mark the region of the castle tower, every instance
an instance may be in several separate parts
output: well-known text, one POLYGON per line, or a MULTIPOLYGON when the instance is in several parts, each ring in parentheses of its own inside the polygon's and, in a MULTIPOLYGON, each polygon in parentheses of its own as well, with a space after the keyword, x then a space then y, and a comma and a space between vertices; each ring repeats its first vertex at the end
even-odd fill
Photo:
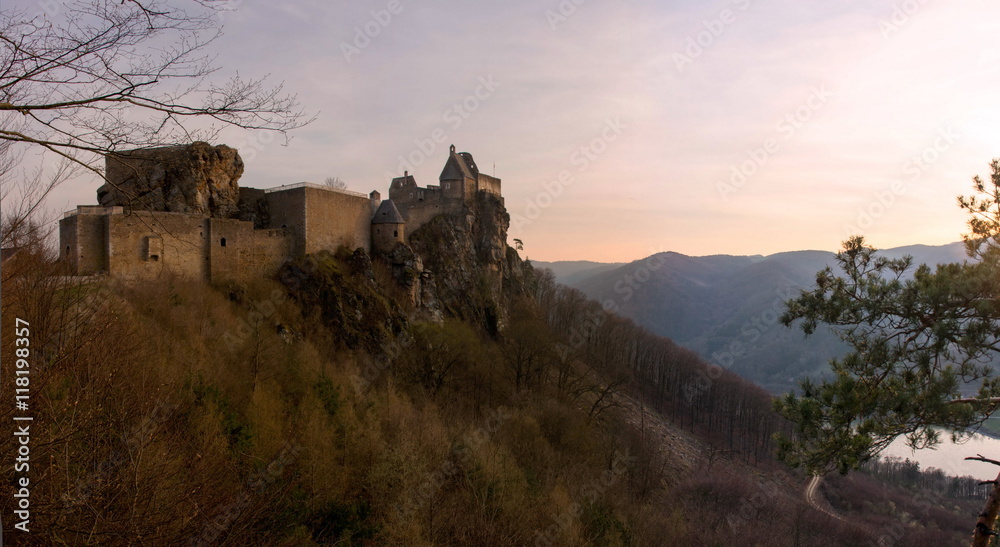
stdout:
POLYGON ((391 199, 381 202, 372 219, 372 248, 374 252, 389 252, 396 244, 405 242, 405 224, 402 216, 391 199))
POLYGON ((440 186, 444 199, 455 199, 468 200, 475 196, 477 189, 477 181, 479 173, 471 154, 465 152, 457 154, 455 146, 451 144, 448 159, 439 177, 440 186))

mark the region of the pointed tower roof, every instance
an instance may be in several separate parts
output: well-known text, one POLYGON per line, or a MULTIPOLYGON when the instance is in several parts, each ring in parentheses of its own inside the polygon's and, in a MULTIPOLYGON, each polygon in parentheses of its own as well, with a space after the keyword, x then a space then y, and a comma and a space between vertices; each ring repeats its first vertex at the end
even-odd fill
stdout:
POLYGON ((386 199, 380 204, 373 217, 372 224, 404 224, 405 222, 397 208, 391 199, 386 199))
POLYGON ((476 166, 471 154, 465 152, 461 153, 457 153, 454 145, 451 145, 449 157, 438 181, 455 180, 462 180, 465 178, 477 179, 478 175, 478 169, 476 166))

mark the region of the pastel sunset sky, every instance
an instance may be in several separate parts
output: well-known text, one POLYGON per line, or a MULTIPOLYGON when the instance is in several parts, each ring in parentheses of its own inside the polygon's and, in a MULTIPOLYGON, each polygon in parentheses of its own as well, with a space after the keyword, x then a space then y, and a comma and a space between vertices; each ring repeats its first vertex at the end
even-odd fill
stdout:
MULTIPOLYGON (((211 46, 224 77, 229 72, 283 82, 318 119, 294 133, 287 146, 265 134, 226 129, 217 143, 238 147, 248 166, 240 184, 261 188, 339 176, 356 192, 387 191, 390 178, 408 169, 421 185, 436 184, 450 144, 473 154, 481 170, 500 177, 512 224, 509 237, 524 241, 524 255, 539 260, 629 261, 666 249, 691 255, 762 254, 801 249, 835 250, 850 233, 864 233, 876 247, 953 242, 964 232, 964 215, 955 204, 956 195, 970 193, 973 174, 987 175, 989 160, 1000 155, 1000 4, 986 1, 818 1, 718 0, 714 1, 578 0, 479 2, 404 0, 275 2, 236 0, 223 15, 225 35, 211 46)), ((95 202, 96 180, 84 178, 68 182, 50 197, 49 206, 57 211, 95 202)))

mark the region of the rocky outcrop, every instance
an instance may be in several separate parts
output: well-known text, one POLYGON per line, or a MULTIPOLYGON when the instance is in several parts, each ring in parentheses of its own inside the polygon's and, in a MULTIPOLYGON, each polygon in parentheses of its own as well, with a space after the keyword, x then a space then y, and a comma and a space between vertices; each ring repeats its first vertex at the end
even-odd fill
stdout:
POLYGON ((423 226, 410 236, 409 241, 413 253, 423 267, 414 281, 420 283, 418 289, 421 299, 438 307, 444 314, 478 322, 491 331, 497 332, 504 329, 511 301, 524 293, 525 265, 516 252, 506 244, 509 217, 501 199, 492 194, 480 193, 474 202, 469 203, 464 213, 440 215, 423 226))
POLYGON ((239 180, 245 167, 237 150, 224 145, 212 146, 204 142, 195 142, 188 145, 136 150, 107 156, 105 174, 108 182, 98 190, 98 200, 102 206, 128 206, 133 209, 192 213, 221 218, 236 218, 239 214, 239 180))
POLYGON ((243 187, 239 188, 238 215, 239 220, 254 222, 254 229, 263 229, 270 226, 270 211, 265 191, 260 189, 243 187))

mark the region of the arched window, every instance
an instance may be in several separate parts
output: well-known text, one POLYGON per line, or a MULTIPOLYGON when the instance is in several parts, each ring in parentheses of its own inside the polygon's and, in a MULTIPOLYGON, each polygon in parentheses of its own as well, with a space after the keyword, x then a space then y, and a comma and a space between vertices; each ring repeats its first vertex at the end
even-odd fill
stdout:
POLYGON ((226 247, 227 245, 227 243, 226 238, 222 237, 220 241, 220 246, 222 247, 226 247))

